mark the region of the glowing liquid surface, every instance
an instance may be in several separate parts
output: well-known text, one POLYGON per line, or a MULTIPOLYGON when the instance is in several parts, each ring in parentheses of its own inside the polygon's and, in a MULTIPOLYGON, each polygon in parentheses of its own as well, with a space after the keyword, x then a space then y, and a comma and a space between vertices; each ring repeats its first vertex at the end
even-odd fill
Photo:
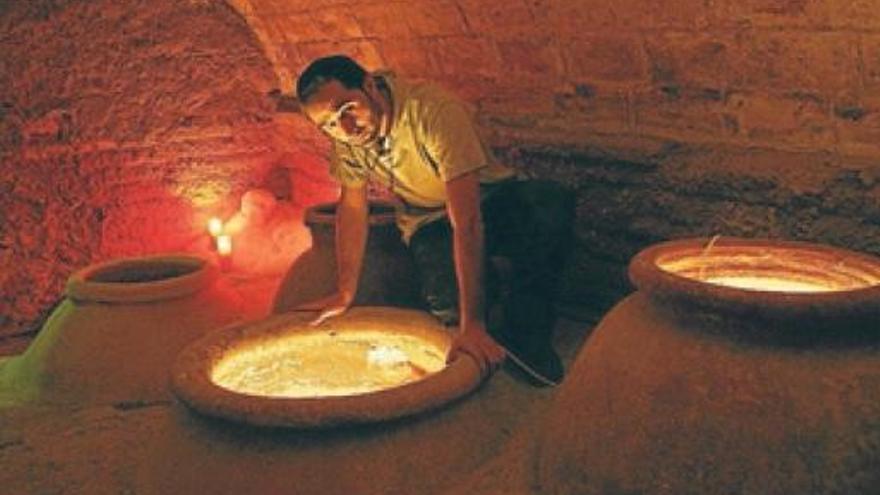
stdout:
POLYGON ((212 370, 212 380, 219 386, 239 393, 261 396, 299 398, 358 395, 395 387, 419 380, 445 367, 445 349, 415 336, 374 331, 352 331, 339 332, 316 331, 289 335, 234 351, 223 358, 212 370))
POLYGON ((765 277, 733 276, 718 276, 716 277, 707 277, 704 281, 709 283, 749 290, 780 292, 795 292, 804 293, 827 292, 835 290, 828 286, 816 283, 780 278, 765 277))

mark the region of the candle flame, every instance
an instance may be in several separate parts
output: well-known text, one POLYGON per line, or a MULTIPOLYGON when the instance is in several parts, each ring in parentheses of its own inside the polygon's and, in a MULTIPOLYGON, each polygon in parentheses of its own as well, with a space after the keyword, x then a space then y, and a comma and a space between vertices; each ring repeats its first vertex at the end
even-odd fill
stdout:
POLYGON ((221 219, 217 217, 212 217, 208 222, 208 231, 213 237, 217 237, 221 235, 223 231, 223 223, 221 219))

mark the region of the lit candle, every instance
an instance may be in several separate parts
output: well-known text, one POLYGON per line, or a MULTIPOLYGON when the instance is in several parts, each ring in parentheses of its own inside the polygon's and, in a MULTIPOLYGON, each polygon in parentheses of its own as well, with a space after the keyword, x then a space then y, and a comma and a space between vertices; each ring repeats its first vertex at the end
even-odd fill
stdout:
POLYGON ((232 239, 230 235, 226 234, 223 234, 216 236, 216 243, 218 254, 222 256, 230 256, 232 249, 232 239))
POLYGON ((220 218, 214 217, 209 220, 208 225, 208 230, 211 235, 216 238, 222 234, 223 230, 223 224, 220 218))

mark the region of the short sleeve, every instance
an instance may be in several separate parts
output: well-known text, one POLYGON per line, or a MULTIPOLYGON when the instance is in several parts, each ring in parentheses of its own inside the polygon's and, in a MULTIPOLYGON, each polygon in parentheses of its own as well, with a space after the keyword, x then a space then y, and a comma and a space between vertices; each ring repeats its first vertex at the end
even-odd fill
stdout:
POLYGON ((441 179, 446 182, 466 173, 481 169, 488 165, 488 158, 470 116, 462 103, 454 100, 447 100, 428 111, 423 122, 422 135, 425 150, 437 168, 441 179))
POLYGON ((366 171, 363 163, 359 161, 352 151, 350 146, 340 143, 334 141, 330 159, 329 169, 330 175, 336 179, 342 185, 348 187, 356 187, 365 184, 366 180, 366 171))

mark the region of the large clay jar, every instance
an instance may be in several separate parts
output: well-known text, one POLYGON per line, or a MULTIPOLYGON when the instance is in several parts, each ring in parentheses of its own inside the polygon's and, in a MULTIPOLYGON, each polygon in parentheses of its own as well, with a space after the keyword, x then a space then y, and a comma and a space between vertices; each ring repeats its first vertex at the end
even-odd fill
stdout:
POLYGON ((169 400, 168 369, 176 354, 188 343, 211 330, 236 321, 241 317, 238 294, 218 284, 217 268, 204 259, 187 255, 162 255, 115 260, 89 266, 73 274, 66 285, 66 297, 53 312, 35 339, 23 354, 8 360, 0 368, 0 402, 103 403, 134 401, 169 400))
MULTIPOLYGON (((411 307, 418 307, 420 302, 418 277, 411 256, 402 241, 395 223, 393 204, 371 201, 368 219, 369 229, 362 269, 354 305, 377 305, 411 307)), ((336 203, 316 205, 307 210, 305 221, 312 234, 312 247, 297 259, 285 276, 276 295, 273 312, 278 313, 288 311, 303 303, 332 293, 336 289, 335 222, 336 203)))
POLYGON ((473 391, 480 383, 480 369, 471 356, 463 354, 448 364, 445 360, 454 335, 427 313, 408 309, 377 307, 358 307, 317 327, 309 323, 315 314, 296 312, 213 332, 192 343, 181 353, 172 369, 171 382, 175 394, 192 408, 207 415, 260 426, 307 428, 327 428, 343 425, 388 421, 433 410, 473 391), (387 381, 394 376, 401 381, 387 381))
MULTIPOLYGON (((548 391, 524 385, 501 373, 465 400, 454 400, 472 392, 482 379, 479 368, 470 356, 461 355, 439 371, 398 387, 365 393, 303 397, 269 396, 253 391, 242 391, 220 378, 227 364, 241 356, 269 356, 265 365, 248 366, 241 375, 244 381, 288 383, 302 383, 302 368, 316 366, 325 370, 328 378, 316 381, 335 381, 333 375, 346 375, 348 357, 341 360, 285 352, 305 342, 300 337, 324 332, 346 346, 358 346, 360 355, 379 353, 382 346, 366 345, 350 332, 384 332, 407 335, 448 347, 452 335, 428 313, 408 309, 358 307, 315 328, 307 324, 314 314, 297 312, 274 316, 259 322, 230 327, 196 341, 182 352, 171 374, 175 392, 189 408, 172 407, 172 414, 155 426, 149 455, 140 465, 137 493, 144 495, 178 493, 244 494, 309 494, 338 495, 433 494, 455 484, 499 453, 519 426, 532 427, 527 420, 545 399, 548 391)), ((402 362, 372 365, 398 367, 402 362)))
POLYGON ((540 493, 573 495, 638 493, 653 494, 880 494, 880 279, 880 259, 815 244, 722 238, 718 243, 689 239, 656 245, 638 254, 630 264, 630 277, 639 290, 620 303, 600 322, 570 371, 547 420, 537 459, 540 493))

